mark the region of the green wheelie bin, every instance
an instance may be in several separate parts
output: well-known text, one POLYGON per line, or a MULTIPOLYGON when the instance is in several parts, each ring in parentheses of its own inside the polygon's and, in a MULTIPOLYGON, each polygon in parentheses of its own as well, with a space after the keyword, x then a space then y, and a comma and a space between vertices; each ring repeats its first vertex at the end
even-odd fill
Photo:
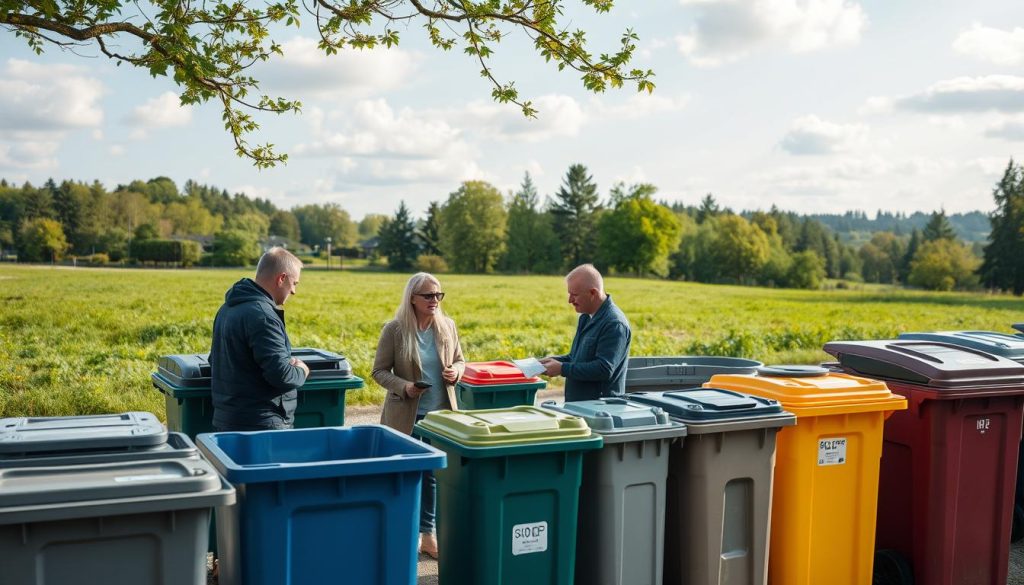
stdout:
POLYGON ((439 582, 448 585, 572 585, 574 577, 577 520, 583 453, 602 447, 602 436, 592 433, 584 419, 530 406, 519 406, 510 408, 470 411, 441 410, 429 413, 415 427, 413 433, 448 454, 448 468, 436 471, 438 485, 439 582))

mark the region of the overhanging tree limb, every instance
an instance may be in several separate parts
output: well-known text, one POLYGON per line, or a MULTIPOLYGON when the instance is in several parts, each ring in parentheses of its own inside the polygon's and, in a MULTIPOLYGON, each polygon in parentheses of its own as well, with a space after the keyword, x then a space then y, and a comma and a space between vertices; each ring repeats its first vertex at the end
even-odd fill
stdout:
MULTIPOLYGON (((0 0, 0 25, 23 39, 39 54, 47 43, 62 46, 94 42, 105 57, 148 70, 152 76, 171 76, 181 89, 180 99, 183 105, 197 105, 213 100, 220 102, 225 129, 232 135, 238 155, 249 158, 260 168, 286 161, 288 155, 275 153, 273 145, 250 146, 245 138, 260 128, 247 110, 280 113, 301 111, 301 102, 260 94, 257 100, 249 99, 249 92, 259 92, 259 80, 245 73, 252 65, 284 54, 273 38, 271 26, 300 27, 300 9, 312 15, 320 39, 318 47, 329 56, 344 48, 363 49, 397 46, 400 35, 386 25, 416 18, 424 19, 429 41, 437 48, 448 51, 459 42, 457 37, 446 37, 438 27, 439 22, 467 27, 462 39, 466 53, 480 61, 481 75, 493 85, 492 99, 518 104, 526 116, 536 114, 529 101, 521 100, 513 82, 501 82, 490 68, 495 45, 509 34, 503 27, 518 29, 533 41, 536 50, 547 62, 582 73, 583 87, 595 93, 633 81, 639 91, 653 91, 652 70, 626 69, 635 49, 636 34, 627 29, 616 52, 593 57, 588 51, 585 31, 562 29, 563 0, 432 0, 290 0, 275 0, 256 8, 241 0, 208 0, 200 4, 178 0, 151 0, 146 6, 156 12, 148 15, 136 0, 78 0, 69 4, 45 0, 0 0), (112 49, 114 39, 129 39, 139 44, 134 50, 112 49)), ((600 14, 611 9, 612 0, 581 0, 600 14)))

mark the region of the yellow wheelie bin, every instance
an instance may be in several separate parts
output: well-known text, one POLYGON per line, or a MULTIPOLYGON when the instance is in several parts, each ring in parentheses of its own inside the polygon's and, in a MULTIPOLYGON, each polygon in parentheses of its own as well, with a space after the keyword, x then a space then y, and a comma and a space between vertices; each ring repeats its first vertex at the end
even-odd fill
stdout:
POLYGON ((779 401, 784 409, 796 415, 797 425, 783 428, 778 435, 768 568, 768 584, 775 585, 871 585, 872 577, 879 471, 883 440, 883 423, 894 411, 908 408, 906 399, 890 392, 884 382, 832 372, 822 368, 801 366, 778 366, 759 369, 759 376, 737 375, 716 375, 704 386, 738 391, 779 401))

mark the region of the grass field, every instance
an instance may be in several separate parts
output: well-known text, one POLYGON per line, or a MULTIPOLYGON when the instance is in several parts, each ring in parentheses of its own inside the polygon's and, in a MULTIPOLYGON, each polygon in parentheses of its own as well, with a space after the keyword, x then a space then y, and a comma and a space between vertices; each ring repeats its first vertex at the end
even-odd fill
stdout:
MULTIPOLYGON (((212 320, 227 288, 250 270, 154 270, 78 269, 0 265, 0 402, 0 416, 56 415, 145 410, 164 415, 162 396, 152 388, 149 377, 160 355, 209 351, 212 320)), ((1008 331, 1010 323, 1024 320, 1024 300, 1006 296, 906 291, 875 287, 862 290, 797 291, 613 278, 606 285, 633 324, 633 355, 720 355, 749 357, 770 363, 815 363, 828 357, 819 348, 831 339, 886 338, 907 330, 980 329, 1008 331)), ((563 280, 554 277, 450 275, 442 277, 445 310, 457 321, 467 359, 475 361, 566 352, 574 330, 576 316, 566 303, 563 280)), ((357 374, 368 380, 367 388, 348 394, 348 404, 378 402, 384 395, 368 376, 381 325, 392 315, 408 275, 365 272, 305 271, 298 295, 287 303, 287 326, 294 345, 319 347, 346 354, 357 374)))

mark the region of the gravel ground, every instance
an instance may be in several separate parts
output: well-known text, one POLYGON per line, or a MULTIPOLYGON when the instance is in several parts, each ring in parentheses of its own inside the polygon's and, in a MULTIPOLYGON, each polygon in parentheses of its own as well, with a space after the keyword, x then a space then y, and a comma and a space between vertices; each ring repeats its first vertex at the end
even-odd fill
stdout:
MULTIPOLYGON (((1024 585, 1024 540, 1011 546, 1008 585, 1024 585)), ((361 406, 346 408, 346 424, 350 425, 375 423, 379 423, 380 411, 380 406, 361 406)), ((437 562, 433 559, 423 554, 419 556, 417 585, 438 585, 437 562)), ((562 400, 562 389, 554 389, 538 392, 537 401, 552 399, 562 400)), ((217 579, 211 575, 208 579, 208 585, 217 585, 217 579)), ((212 569, 212 555, 209 563, 212 569)))

